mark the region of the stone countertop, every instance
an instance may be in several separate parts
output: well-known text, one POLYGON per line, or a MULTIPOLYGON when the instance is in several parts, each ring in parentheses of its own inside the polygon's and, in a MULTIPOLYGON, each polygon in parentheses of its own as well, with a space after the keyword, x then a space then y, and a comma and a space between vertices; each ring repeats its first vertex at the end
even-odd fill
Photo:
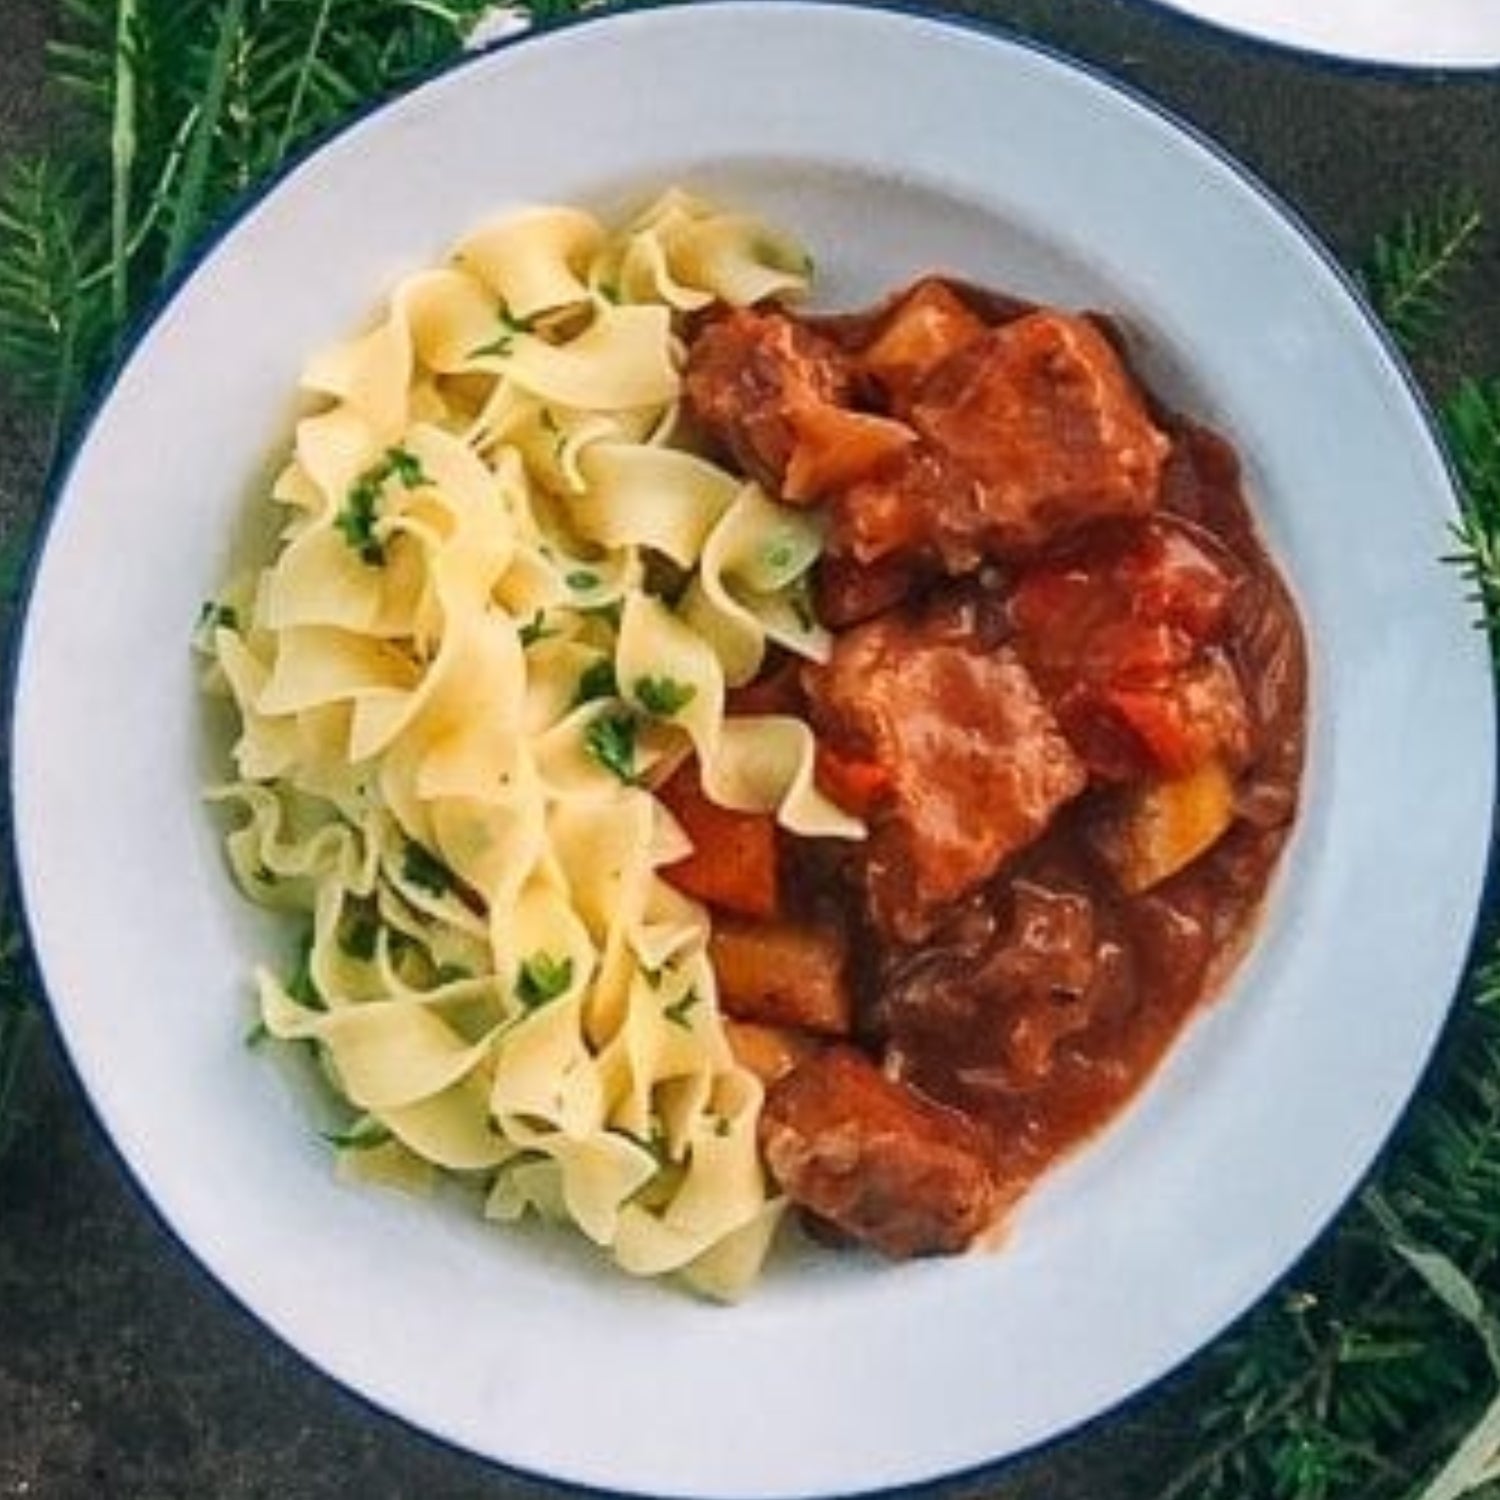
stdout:
MULTIPOLYGON (((502 1472, 442 1446, 369 1409, 308 1367, 229 1300, 150 1213, 99 1131, 55 1048, 47 1044, 32 1075, 21 1136, 0 1170, 0 1495, 49 1500, 220 1500, 273 1496, 299 1500, 562 1496, 569 1491, 502 1472)), ((1500 372, 1500 76, 1439 78, 1338 68, 1238 42, 1128 0, 991 0, 948 8, 1015 27, 1107 68, 1216 137, 1289 201, 1345 260, 1359 260, 1374 233, 1450 185, 1476 189, 1492 224, 1472 310, 1463 318, 1446 365, 1423 371, 1439 390, 1460 370, 1500 372)), ((932 1488, 932 1500, 1149 1500, 1192 1452, 1191 1416, 1201 1375, 1191 1364, 1160 1387, 1045 1451, 997 1470, 932 1488)), ((0 24, 0 162, 46 141, 52 125, 38 81, 58 0, 6 0, 0 24)), ((0 539, 27 525, 40 503, 40 429, 23 413, 0 404, 0 539)))

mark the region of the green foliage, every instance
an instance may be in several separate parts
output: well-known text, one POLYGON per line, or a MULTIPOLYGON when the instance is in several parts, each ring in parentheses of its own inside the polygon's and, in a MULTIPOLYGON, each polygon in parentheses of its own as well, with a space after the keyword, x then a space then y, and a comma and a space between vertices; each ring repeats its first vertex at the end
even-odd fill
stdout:
POLYGON ((49 410, 55 443, 128 325, 235 198, 258 185, 315 137, 453 56, 487 5, 484 0, 62 0, 62 35, 49 50, 53 77, 72 110, 63 147, 54 155, 19 159, 0 183, 0 381, 49 410))
POLYGON ((0 187, 0 367, 16 394, 46 415, 52 447, 57 442, 92 370, 96 368, 113 335, 106 275, 107 238, 103 226, 108 211, 97 179, 86 167, 48 155, 18 161, 0 187))
POLYGON ((1415 352, 1440 334, 1451 309, 1454 288, 1462 273, 1472 264, 1485 227, 1480 207, 1473 193, 1461 190, 1447 194, 1425 210, 1409 212, 1389 231, 1378 236, 1359 276, 1372 303, 1393 335, 1408 353, 1415 352))
POLYGON ((1442 413, 1447 440, 1462 486, 1461 514, 1455 529, 1458 550, 1452 559, 1471 586, 1472 597, 1493 631, 1500 626, 1500 378, 1484 380, 1471 379, 1462 382, 1445 403, 1442 413))

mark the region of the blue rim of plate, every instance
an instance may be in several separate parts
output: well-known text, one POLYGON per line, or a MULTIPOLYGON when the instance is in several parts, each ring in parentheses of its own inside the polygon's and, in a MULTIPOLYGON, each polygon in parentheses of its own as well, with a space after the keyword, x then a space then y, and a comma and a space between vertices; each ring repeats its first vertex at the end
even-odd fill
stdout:
MULTIPOLYGON (((177 295, 251 211, 329 145, 360 127, 366 120, 433 83, 512 49, 637 12, 724 6, 774 5, 777 0, 620 0, 587 13, 540 22, 450 59, 309 141, 266 179, 231 204, 133 321, 114 361, 102 376, 45 481, 43 501, 5 652, 3 689, 6 807, 15 806, 14 743, 19 670, 37 575, 78 459, 123 374, 177 295)), ((1457 499, 1460 480, 1433 408, 1399 348, 1355 281, 1300 212, 1217 140, 1139 87, 1053 44, 985 19, 930 10, 912 0, 799 0, 825 9, 895 15, 930 25, 964 30, 1035 55, 1085 77, 1188 138, 1257 195, 1314 253, 1361 315, 1403 383, 1457 499)), ((884 1500, 939 1500, 938 1490, 1000 1473, 1042 1456, 1137 1407, 1254 1311, 1345 1213, 1368 1177, 1400 1134, 1454 1025, 1464 987, 1479 955, 1485 911, 1500 897, 1500 799, 1499 787, 1491 800, 1488 859, 1464 954, 1441 1026, 1421 1063, 1413 1089, 1353 1184, 1278 1276, 1169 1367, 1128 1394, 1029 1446, 927 1479, 857 1492, 884 1500)), ((211 1289, 344 1395, 419 1439, 483 1467, 605 1500, 639 1500, 639 1493, 570 1481, 483 1453, 427 1428, 338 1378, 270 1325, 207 1266, 154 1200, 103 1123, 53 1010, 50 992, 34 947, 13 817, 6 816, 4 857, 26 940, 24 960, 88 1116, 121 1170, 130 1194, 170 1239, 190 1257, 211 1289)), ((1138 4, 1249 45, 1296 51, 1195 18, 1165 0, 1133 0, 1138 4)), ((1491 685, 1491 723, 1500 719, 1500 690, 1491 685)))
POLYGON ((1399 82, 1439 85, 1445 82, 1490 80, 1500 76, 1500 57, 1492 61, 1434 63, 1369 57, 1355 52, 1340 52, 1237 27, 1227 22, 1205 16, 1177 0, 1127 0, 1127 5, 1151 14, 1177 29, 1214 40, 1229 47, 1353 77, 1360 77, 1399 82))

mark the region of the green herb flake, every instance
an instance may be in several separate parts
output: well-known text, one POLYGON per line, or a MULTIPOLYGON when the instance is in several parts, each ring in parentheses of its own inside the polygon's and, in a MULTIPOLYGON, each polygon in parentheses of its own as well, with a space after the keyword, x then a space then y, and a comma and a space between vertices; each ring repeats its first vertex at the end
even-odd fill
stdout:
POLYGON ((305 1008, 317 1011, 326 1011, 327 1005, 313 977, 311 970, 311 961, 313 949, 313 939, 310 933, 304 940, 298 958, 296 966, 284 986, 287 994, 298 1004, 305 1008))
POLYGON ((451 870, 424 846, 415 842, 408 842, 403 852, 401 871, 402 878, 437 898, 452 892, 455 884, 455 878, 451 870))
POLYGON ((243 1038, 243 1046, 254 1051, 269 1041, 272 1035, 263 1019, 258 1018, 247 1030, 243 1038))
POLYGON ((469 352, 468 358, 472 360, 486 357, 507 358, 514 354, 517 335, 531 333, 533 325, 530 320, 516 318, 502 307, 497 314, 503 331, 491 342, 478 346, 469 352))
POLYGON ((565 581, 568 587, 576 592, 588 592, 598 588, 601 580, 598 574, 590 570, 582 569, 570 572, 566 576, 565 581))
POLYGON ((394 479, 409 490, 431 482, 416 455, 401 447, 388 448, 381 461, 359 477, 349 489, 344 505, 334 518, 334 524, 349 545, 368 566, 382 566, 387 558, 384 543, 374 533, 380 517, 380 505, 387 484, 394 479))
POLYGON ((566 991, 573 981, 573 963, 571 957, 556 959, 546 952, 539 951, 523 962, 516 986, 517 997, 528 1012, 535 1010, 555 999, 566 991))
POLYGON ((408 491, 432 482, 423 469, 419 458, 408 450, 398 447, 394 447, 387 450, 385 461, 387 468, 387 478, 394 476, 408 491))
POLYGON ((585 748, 595 761, 627 785, 638 785, 641 779, 635 764, 637 722, 631 715, 606 715, 591 723, 585 735, 585 748))
POLYGON ((691 1011, 702 1002, 702 997, 696 989, 690 989, 680 999, 664 1007, 662 1013, 666 1020, 686 1030, 691 1030, 693 1025, 690 1015, 691 1011))
POLYGON ((321 1133, 324 1140, 339 1150, 370 1150, 390 1143, 394 1138, 391 1131, 379 1121, 369 1117, 364 1117, 343 1130, 321 1133))
POLYGON ((216 601, 205 601, 201 608, 198 622, 200 630, 207 631, 223 628, 237 633, 240 628, 238 613, 234 608, 216 601))
POLYGON ((659 719, 671 719, 692 701, 696 693, 695 685, 678 681, 668 676, 644 676, 636 679, 633 688, 633 696, 648 713, 659 719))
POLYGON ((575 707, 589 702, 618 696, 618 685, 613 661, 607 657, 601 657, 586 667, 580 675, 573 702, 575 707))
POLYGON ((545 639, 552 638, 559 634, 558 629, 547 625, 544 612, 538 609, 530 621, 520 626, 518 631, 520 642, 523 648, 528 648, 545 639))
POLYGON ((473 971, 464 965, 450 962, 441 964, 437 967, 434 978, 436 985, 440 987, 474 978, 473 971))
POLYGON ((340 931, 339 942, 341 950, 348 956, 358 961, 368 963, 375 958, 378 947, 380 928, 379 922, 372 916, 366 913, 359 913, 340 931))
POLYGON ((778 574, 790 568, 795 561, 796 553, 790 542, 780 540, 767 545, 762 554, 764 563, 767 569, 778 574))

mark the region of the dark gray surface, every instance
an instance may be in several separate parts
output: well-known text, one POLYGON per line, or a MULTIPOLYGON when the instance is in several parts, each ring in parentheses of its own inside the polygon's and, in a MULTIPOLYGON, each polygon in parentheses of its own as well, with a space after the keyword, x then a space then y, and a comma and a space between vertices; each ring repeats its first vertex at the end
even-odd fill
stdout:
MULTIPOLYGON (((523 1497, 568 1493, 500 1472, 435 1444, 349 1398, 264 1332, 213 1285, 138 1199, 54 1051, 39 1060, 27 1126, 13 1155, 0 1167, 0 1495, 50 1500, 198 1500, 202 1497, 523 1497)), ((1338 70, 1239 43, 1120 0, 997 0, 961 7, 968 14, 1002 20, 1098 63, 1153 95, 1222 141, 1286 197, 1345 258, 1358 258, 1375 231, 1446 186, 1464 184, 1480 192, 1492 224, 1500 228, 1500 77, 1436 79, 1338 70)), ((1030 1460, 933 1490, 948 1500, 1149 1500, 1191 1452, 1196 1370, 1191 1366, 1156 1391, 1030 1460)), ((36 80, 55 0, 4 0, 0 13, 0 159, 47 136, 36 80)), ((1440 388, 1460 369, 1500 373, 1500 234, 1492 234, 1454 350, 1425 373, 1440 388)), ((0 535, 25 522, 39 504, 38 429, 21 414, 0 406, 0 535)))

